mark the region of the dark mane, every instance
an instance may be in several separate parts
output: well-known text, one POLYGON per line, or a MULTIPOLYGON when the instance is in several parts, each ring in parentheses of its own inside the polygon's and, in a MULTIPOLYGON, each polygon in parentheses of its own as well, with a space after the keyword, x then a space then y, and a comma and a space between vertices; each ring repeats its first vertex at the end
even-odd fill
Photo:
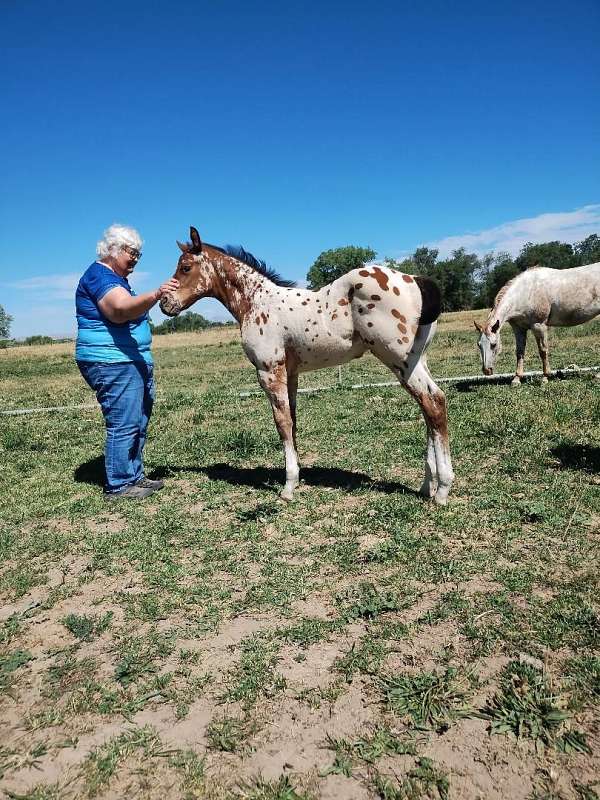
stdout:
POLYGON ((275 270, 267 266, 265 261, 258 259, 252 254, 248 252, 241 246, 231 245, 228 244, 223 247, 212 245, 209 246, 244 263, 277 285, 283 287, 291 288, 296 286, 296 282, 282 278, 275 270))

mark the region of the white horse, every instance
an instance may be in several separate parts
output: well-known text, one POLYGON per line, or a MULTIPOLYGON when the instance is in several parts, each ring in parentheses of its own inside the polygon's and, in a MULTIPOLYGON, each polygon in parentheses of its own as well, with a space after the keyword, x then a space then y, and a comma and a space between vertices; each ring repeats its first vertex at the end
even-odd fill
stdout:
MULTIPOLYGON (((163 297, 160 306, 165 315, 175 316, 202 297, 211 296, 221 301, 240 324, 243 350, 256 369, 260 384, 270 400, 275 423, 284 447, 287 479, 280 497, 290 501, 300 479, 296 443, 296 399, 299 373, 346 362, 370 351, 387 365, 420 406, 427 426, 427 448, 424 479, 420 492, 440 504, 445 504, 454 477, 450 457, 445 396, 431 377, 423 354, 434 335, 440 310, 440 294, 436 284, 425 278, 415 277, 379 266, 356 269, 317 291, 294 288, 241 248, 222 249, 202 242, 196 229, 191 227, 191 244, 178 244, 182 252, 175 273, 180 285, 175 292, 163 297)), ((370 445, 365 427, 365 447, 370 445)))
POLYGON ((528 329, 532 331, 536 339, 543 368, 543 382, 547 382, 550 372, 548 353, 548 326, 573 326, 589 321, 600 313, 600 263, 563 270, 538 267, 533 267, 520 274, 510 281, 498 292, 492 309, 484 325, 474 323, 480 334, 478 344, 481 353, 483 372, 486 376, 493 374, 496 359, 501 349, 500 328, 507 322, 511 325, 516 339, 516 373, 511 384, 518 386, 521 382, 528 329))

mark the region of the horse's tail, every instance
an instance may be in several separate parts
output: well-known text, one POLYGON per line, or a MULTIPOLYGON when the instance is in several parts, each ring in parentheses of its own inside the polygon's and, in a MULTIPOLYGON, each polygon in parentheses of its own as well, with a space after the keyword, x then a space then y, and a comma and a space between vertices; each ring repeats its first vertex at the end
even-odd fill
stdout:
POLYGON ((421 293, 422 301, 421 311, 419 321, 419 325, 427 325, 432 323, 437 320, 441 312, 441 292, 436 282, 427 277, 421 276, 414 276, 414 279, 418 286, 421 293))

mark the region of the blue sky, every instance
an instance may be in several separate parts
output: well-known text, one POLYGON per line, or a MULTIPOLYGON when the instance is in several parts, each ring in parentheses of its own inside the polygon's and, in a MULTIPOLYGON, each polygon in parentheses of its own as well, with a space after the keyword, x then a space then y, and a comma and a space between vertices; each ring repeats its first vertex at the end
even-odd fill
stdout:
MULTIPOLYGON (((213 2, 4 0, 0 5, 0 35, 2 191, 0 202, 0 303, 14 317, 13 336, 74 332, 72 293, 78 276, 94 258, 96 241, 112 221, 137 227, 146 242, 135 285, 139 291, 155 287, 172 272, 177 256, 175 238, 185 239, 192 223, 209 243, 240 243, 290 278, 302 280, 321 250, 349 244, 373 247, 380 258, 405 254, 423 243, 438 244, 443 251, 465 243, 471 250, 516 249, 526 240, 576 241, 600 229, 600 9, 599 0, 472 2, 437 0, 421 2, 213 2)), ((214 301, 202 301, 193 309, 211 318, 224 317, 214 301)))

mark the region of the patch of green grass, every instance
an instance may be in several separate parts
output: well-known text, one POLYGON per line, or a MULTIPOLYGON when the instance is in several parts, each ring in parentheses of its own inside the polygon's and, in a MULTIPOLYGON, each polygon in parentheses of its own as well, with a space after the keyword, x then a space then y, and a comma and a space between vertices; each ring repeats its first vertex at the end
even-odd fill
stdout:
POLYGON ((277 636, 288 643, 296 645, 303 649, 305 649, 318 642, 329 639, 344 626, 343 620, 324 620, 317 618, 306 618, 294 625, 284 628, 280 628, 277 632, 277 636))
POLYGON ((454 668, 449 668, 443 673, 426 672, 414 675, 404 674, 387 676, 380 681, 388 708, 398 715, 410 719, 416 726, 424 728, 432 727, 438 730, 444 730, 455 719, 473 714, 473 708, 467 704, 468 681, 454 668))
POLYGON ((566 673, 572 688, 571 704, 577 709, 587 704, 594 704, 600 702, 600 657, 591 655, 573 658, 566 663, 566 673))
POLYGON ((353 643, 349 650, 343 655, 335 659, 333 668, 344 675, 346 682, 351 682, 355 674, 373 675, 377 674, 388 651, 387 644, 376 635, 368 634, 358 643, 353 643))
POLYGON ((0 695, 5 694, 13 696, 13 688, 15 681, 15 677, 14 673, 34 658, 29 651, 21 650, 17 650, 0 656, 0 695))
POLYGON ((143 676, 156 672, 158 668, 156 660, 170 655, 175 648, 173 633, 160 633, 153 631, 145 636, 130 636, 121 641, 119 647, 119 659, 115 667, 115 678, 125 688, 143 676))
POLYGON ((373 781, 373 787, 381 800, 448 800, 450 784, 447 775, 442 771, 428 758, 422 757, 417 759, 415 767, 410 770, 405 777, 399 781, 377 773, 373 781))
POLYGON ((558 746, 562 749, 578 749, 577 738, 569 738, 570 744, 561 746, 560 734, 564 729, 564 723, 571 715, 557 705, 558 697, 550 688, 543 672, 526 663, 510 662, 502 672, 500 680, 500 690, 488 702, 480 716, 491 721, 490 729, 492 733, 501 734, 511 733, 517 738, 531 738, 538 748, 543 750, 544 745, 558 746))
POLYGON ((101 617, 71 614, 67 615, 62 621, 64 625, 74 637, 82 641, 89 641, 107 630, 110 625, 114 614, 110 611, 101 617))
POLYGON ((61 789, 58 783, 52 784, 39 784, 32 788, 30 791, 23 794, 9 791, 6 792, 8 798, 12 800, 60 800, 61 794, 61 789))
POLYGON ((335 752, 334 762, 320 774, 324 776, 331 774, 339 774, 352 778, 354 768, 358 762, 373 764, 383 756, 404 755, 416 755, 416 742, 414 738, 405 736, 401 737, 396 735, 386 726, 382 726, 375 729, 371 735, 360 738, 353 742, 343 739, 338 739, 327 736, 327 747, 335 752))
POLYGON ((278 780, 269 781, 259 778, 252 782, 245 783, 241 788, 241 792, 231 794, 232 800, 310 800, 308 795, 297 791, 289 776, 281 776, 278 780))
POLYGON ((181 775, 181 788, 184 793, 183 800, 195 800, 204 796, 204 759, 199 756, 192 750, 179 751, 169 757, 169 764, 181 775))
POLYGON ((242 642, 240 660, 236 668, 231 671, 228 677, 229 687, 223 698, 229 702, 240 701, 244 708, 250 708, 260 696, 272 697, 285 688, 286 682, 283 676, 277 675, 274 668, 278 660, 277 649, 273 642, 266 641, 260 634, 249 637, 242 642))
POLYGON ((137 751, 141 751, 145 761, 157 757, 166 757, 173 755, 173 751, 165 750, 156 731, 148 726, 126 731, 114 738, 92 752, 85 761, 82 770, 84 778, 87 797, 95 797, 107 786, 117 770, 120 763, 137 751))
POLYGON ((241 750, 244 743, 254 731, 254 727, 246 720, 228 716, 223 716, 212 721, 207 728, 206 734, 209 748, 219 751, 228 752, 235 752, 241 750))
POLYGON ((348 621, 359 619, 372 619, 387 612, 400 610, 407 606, 393 591, 380 591, 372 582, 360 581, 357 587, 353 587, 340 594, 335 600, 342 608, 343 617, 348 621))

